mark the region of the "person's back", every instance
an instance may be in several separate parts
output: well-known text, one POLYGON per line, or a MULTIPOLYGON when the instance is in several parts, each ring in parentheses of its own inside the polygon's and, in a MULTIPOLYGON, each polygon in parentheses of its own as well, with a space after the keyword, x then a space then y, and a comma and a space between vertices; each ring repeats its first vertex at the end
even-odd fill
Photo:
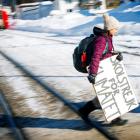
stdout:
MULTIPOLYGON (((91 74, 95 74, 95 75, 97 74, 100 61, 109 57, 112 56, 112 51, 114 50, 113 47, 112 40, 112 36, 111 36, 107 33, 108 32, 104 30, 97 27, 94 27, 93 30, 93 32, 96 36, 96 38, 93 45, 94 50, 92 55, 91 60, 89 67, 89 73, 91 74)), ((89 47, 88 53, 90 54, 90 49, 89 47)))

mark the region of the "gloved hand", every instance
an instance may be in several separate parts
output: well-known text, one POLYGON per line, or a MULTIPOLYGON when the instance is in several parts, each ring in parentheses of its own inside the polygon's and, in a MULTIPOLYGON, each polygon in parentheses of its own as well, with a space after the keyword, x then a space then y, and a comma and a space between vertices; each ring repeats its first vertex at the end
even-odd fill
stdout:
POLYGON ((123 56, 121 52, 119 52, 117 57, 115 58, 119 61, 122 61, 123 60, 123 56))
POLYGON ((89 76, 87 77, 90 83, 95 84, 95 80, 96 76, 95 74, 89 74, 89 76))

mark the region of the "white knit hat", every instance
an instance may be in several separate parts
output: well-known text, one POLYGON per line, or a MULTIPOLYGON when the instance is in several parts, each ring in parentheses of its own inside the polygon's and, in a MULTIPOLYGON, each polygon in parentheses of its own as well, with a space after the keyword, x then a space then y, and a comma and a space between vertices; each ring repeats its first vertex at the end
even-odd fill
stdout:
POLYGON ((120 25, 119 21, 114 17, 112 16, 107 15, 109 14, 105 14, 103 15, 104 21, 104 29, 107 30, 115 29, 119 29, 120 25))

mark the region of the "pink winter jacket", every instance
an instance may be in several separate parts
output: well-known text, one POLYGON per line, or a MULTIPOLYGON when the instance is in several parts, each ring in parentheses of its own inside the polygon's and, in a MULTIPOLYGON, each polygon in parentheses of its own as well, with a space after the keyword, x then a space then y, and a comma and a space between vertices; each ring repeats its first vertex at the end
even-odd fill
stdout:
POLYGON ((112 37, 110 36, 106 36, 106 37, 103 35, 99 35, 101 36, 98 36, 94 43, 94 53, 93 53, 89 67, 89 72, 90 74, 94 74, 96 75, 98 71, 100 61, 109 57, 112 56, 113 45, 112 42, 112 37), (108 42, 108 52, 104 55, 102 55, 106 47, 106 38, 108 42))

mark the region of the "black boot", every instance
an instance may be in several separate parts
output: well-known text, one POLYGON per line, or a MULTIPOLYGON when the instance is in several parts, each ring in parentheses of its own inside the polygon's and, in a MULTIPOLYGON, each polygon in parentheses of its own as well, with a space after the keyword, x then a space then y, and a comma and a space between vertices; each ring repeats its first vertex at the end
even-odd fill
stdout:
POLYGON ((97 109, 100 109, 100 107, 96 107, 93 102, 94 101, 88 101, 83 107, 79 109, 79 111, 80 115, 84 118, 88 118, 88 116, 90 113, 91 112, 97 109))
POLYGON ((123 125, 127 123, 129 121, 125 119, 121 119, 121 117, 119 117, 115 119, 113 120, 112 120, 110 124, 113 125, 123 125))

